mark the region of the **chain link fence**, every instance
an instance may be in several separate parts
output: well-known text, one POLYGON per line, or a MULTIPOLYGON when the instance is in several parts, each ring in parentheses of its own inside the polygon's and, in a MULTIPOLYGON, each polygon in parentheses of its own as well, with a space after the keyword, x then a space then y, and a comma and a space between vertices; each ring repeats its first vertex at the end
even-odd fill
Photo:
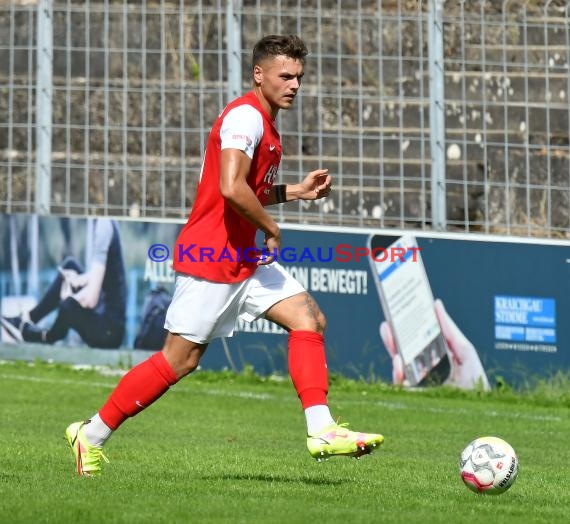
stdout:
POLYGON ((191 207, 205 144, 212 122, 233 93, 250 88, 251 49, 256 40, 268 33, 298 33, 310 48, 303 85, 293 109, 278 116, 284 148, 280 179, 291 184, 319 166, 328 167, 335 178, 335 195, 317 203, 291 203, 271 209, 279 221, 359 227, 434 229, 570 238, 570 71, 570 5, 569 1, 317 0, 249 0, 143 1, 0 0, 0 211, 143 217, 185 218, 191 207), (444 196, 439 208, 434 208, 436 190, 444 196), (443 213, 443 227, 435 221, 436 212, 443 213))

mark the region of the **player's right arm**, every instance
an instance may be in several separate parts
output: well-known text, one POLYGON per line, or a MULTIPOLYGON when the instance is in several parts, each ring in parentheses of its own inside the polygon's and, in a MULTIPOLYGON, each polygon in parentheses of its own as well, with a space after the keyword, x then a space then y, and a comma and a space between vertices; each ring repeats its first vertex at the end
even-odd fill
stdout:
MULTIPOLYGON (((273 218, 269 215, 247 182, 251 166, 251 160, 245 152, 237 149, 228 148, 221 151, 220 172, 220 191, 222 196, 233 209, 257 228, 264 232, 266 245, 269 252, 279 251, 281 238, 280 228, 273 218)), ((266 260, 267 264, 272 260, 266 260)))
MULTIPOLYGON (((219 175, 220 192, 225 201, 240 215, 265 234, 266 244, 270 252, 279 251, 280 247, 280 229, 276 222, 268 213, 253 190, 247 182, 252 166, 252 160, 257 146, 260 142, 264 131, 262 117, 258 110, 249 105, 244 104, 234 108, 225 115, 220 130, 221 146, 219 175)), ((273 257, 269 257, 264 263, 270 263, 273 257)))

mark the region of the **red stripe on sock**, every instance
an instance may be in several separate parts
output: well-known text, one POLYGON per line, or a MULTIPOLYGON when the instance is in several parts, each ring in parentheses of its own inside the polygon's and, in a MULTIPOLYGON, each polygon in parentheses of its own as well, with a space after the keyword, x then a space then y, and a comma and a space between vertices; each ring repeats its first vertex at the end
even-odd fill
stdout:
POLYGON ((112 430, 116 430, 127 418, 134 416, 162 396, 171 386, 178 381, 175 373, 161 351, 131 369, 119 382, 107 401, 99 411, 99 416, 112 430))
POLYGON ((316 405, 327 405, 328 379, 324 342, 324 337, 319 333, 308 331, 291 331, 289 335, 288 348, 288 357, 289 373, 302 405, 303 409, 316 405))

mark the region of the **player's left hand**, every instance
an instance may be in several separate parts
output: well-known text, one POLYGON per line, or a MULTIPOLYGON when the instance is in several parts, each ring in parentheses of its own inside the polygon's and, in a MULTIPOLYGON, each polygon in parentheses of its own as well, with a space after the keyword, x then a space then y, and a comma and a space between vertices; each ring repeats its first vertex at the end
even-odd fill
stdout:
POLYGON ((319 169, 309 173, 302 182, 298 183, 298 198, 304 200, 317 200, 328 196, 331 192, 332 178, 328 173, 328 169, 319 169))

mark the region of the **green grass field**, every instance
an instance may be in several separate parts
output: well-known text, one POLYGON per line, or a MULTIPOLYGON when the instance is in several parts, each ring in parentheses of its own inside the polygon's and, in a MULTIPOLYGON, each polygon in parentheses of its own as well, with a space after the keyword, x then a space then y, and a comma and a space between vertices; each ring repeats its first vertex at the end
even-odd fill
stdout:
POLYGON ((535 394, 457 392, 453 391, 408 392, 379 384, 368 385, 335 378, 329 397, 333 413, 359 430, 383 432, 387 441, 378 452, 358 460, 341 457, 317 464, 306 451, 304 417, 289 380, 262 380, 250 374, 197 373, 178 384, 156 404, 125 424, 109 442, 105 450, 111 462, 104 465, 102 478, 76 478, 72 456, 62 435, 67 424, 95 413, 119 378, 94 372, 44 364, 5 363, 0 366, 0 523, 115 523, 227 522, 232 523, 390 523, 443 522, 548 523, 567 522, 570 505, 569 446, 570 424, 568 390, 544 388, 535 394), (475 495, 463 485, 458 473, 458 454, 471 439, 486 434, 501 436, 517 450, 521 473, 511 490, 497 497, 475 495))

